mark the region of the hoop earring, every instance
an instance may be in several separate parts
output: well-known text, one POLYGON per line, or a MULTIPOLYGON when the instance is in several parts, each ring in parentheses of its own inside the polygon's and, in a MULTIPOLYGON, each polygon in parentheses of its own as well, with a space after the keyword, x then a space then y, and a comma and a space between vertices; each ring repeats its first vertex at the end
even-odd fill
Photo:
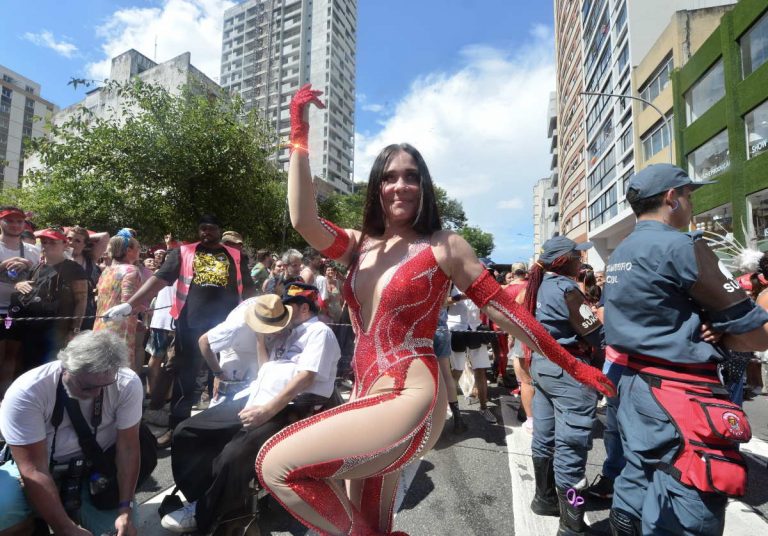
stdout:
POLYGON ((679 209, 680 205, 679 200, 675 200, 674 204, 671 209, 673 211, 675 211, 679 209))

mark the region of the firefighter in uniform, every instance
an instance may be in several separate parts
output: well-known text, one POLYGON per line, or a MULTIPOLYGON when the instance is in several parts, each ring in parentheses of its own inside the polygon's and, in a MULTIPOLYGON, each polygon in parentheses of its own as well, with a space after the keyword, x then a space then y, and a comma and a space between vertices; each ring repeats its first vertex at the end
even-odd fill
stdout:
POLYGON ((668 164, 648 166, 630 179, 626 196, 638 219, 635 229, 612 254, 606 268, 605 309, 606 344, 627 357, 627 366, 618 385, 619 396, 618 423, 627 463, 615 483, 610 522, 613 535, 717 535, 723 532, 727 497, 743 495, 746 485, 746 468, 737 445, 752 436, 744 412, 730 401, 717 375, 717 363, 724 358, 716 346, 703 340, 701 326, 706 322, 723 335, 718 344, 734 349, 749 351, 768 347, 768 314, 752 302, 697 233, 684 233, 677 230, 688 225, 692 212, 691 192, 706 183, 692 181, 682 169, 668 164))
MULTIPOLYGON (((559 536, 585 534, 583 499, 580 492, 586 487, 585 467, 592 444, 591 433, 595 417, 597 397, 596 391, 578 382, 559 366, 535 352, 532 357, 531 372, 535 389, 533 404, 533 436, 532 447, 536 492, 530 508, 538 515, 560 516, 559 536)), ((538 320, 563 347, 588 364, 595 349, 599 350, 602 346, 603 333, 602 326, 579 288, 576 280, 581 264, 581 251, 591 248, 591 243, 578 244, 561 235, 544 242, 538 261, 532 268, 525 294, 525 303, 538 320)))

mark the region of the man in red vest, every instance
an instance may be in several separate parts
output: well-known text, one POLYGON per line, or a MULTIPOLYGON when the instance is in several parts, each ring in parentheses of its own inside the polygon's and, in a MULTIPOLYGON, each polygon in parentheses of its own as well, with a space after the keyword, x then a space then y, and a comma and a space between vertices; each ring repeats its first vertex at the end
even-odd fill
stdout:
POLYGON ((158 446, 162 448, 170 445, 174 427, 191 415, 192 406, 199 398, 201 391, 196 382, 203 359, 198 344, 199 337, 223 321, 232 310, 244 299, 254 294, 255 288, 248 271, 247 257, 238 250, 221 243, 221 225, 214 215, 205 215, 200 218, 198 228, 199 242, 183 245, 179 248, 170 250, 162 267, 150 277, 130 300, 107 311, 105 316, 117 318, 131 314, 141 304, 146 304, 165 286, 176 284, 176 291, 170 313, 175 321, 175 355, 173 363, 174 384, 172 389, 169 430, 158 439, 158 446))

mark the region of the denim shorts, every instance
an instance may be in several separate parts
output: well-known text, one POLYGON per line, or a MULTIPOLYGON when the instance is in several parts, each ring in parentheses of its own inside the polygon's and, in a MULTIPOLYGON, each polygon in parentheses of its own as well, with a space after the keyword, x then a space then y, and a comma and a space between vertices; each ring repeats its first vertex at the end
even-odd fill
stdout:
POLYGON ((434 350, 436 357, 440 358, 449 357, 451 354, 451 333, 445 328, 438 328, 435 334, 433 341, 434 350))

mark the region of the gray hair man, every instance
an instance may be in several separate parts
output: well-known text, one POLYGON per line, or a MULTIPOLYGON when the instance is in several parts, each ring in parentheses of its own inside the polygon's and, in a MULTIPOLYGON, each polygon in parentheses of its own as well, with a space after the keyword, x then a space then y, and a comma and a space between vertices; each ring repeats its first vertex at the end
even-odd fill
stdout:
POLYGON ((142 409, 143 389, 140 379, 129 367, 128 348, 119 337, 108 331, 86 331, 75 337, 58 355, 58 360, 35 368, 22 375, 12 384, 0 406, 0 430, 8 445, 13 459, 0 467, 0 532, 31 523, 32 512, 36 512, 57 534, 83 536, 115 531, 121 536, 137 534, 131 516, 141 462, 139 432, 142 409), (113 457, 117 475, 103 474, 105 481, 111 477, 119 497, 115 508, 104 510, 95 508, 91 493, 78 491, 78 484, 87 485, 97 470, 83 452, 72 418, 88 428, 103 452, 102 458, 113 457), (63 472, 64 486, 53 477, 63 472))

